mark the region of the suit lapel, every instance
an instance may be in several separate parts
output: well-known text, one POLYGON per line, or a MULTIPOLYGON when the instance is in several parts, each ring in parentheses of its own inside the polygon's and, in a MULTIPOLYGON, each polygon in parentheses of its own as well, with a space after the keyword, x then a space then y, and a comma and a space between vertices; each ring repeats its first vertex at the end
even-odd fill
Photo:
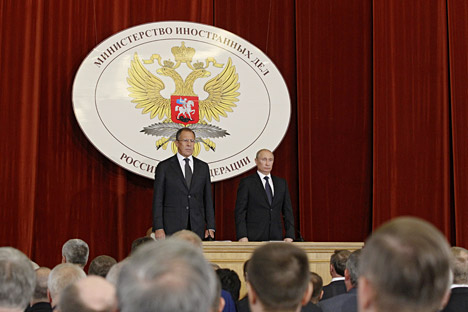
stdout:
POLYGON ((187 185, 184 175, 181 168, 176 153, 171 159, 171 166, 173 169, 177 174, 177 175, 185 187, 188 188, 187 185))
MULTIPOLYGON (((267 205, 270 205, 268 201, 268 198, 266 194, 265 188, 263 182, 258 174, 259 173, 255 173, 256 177, 256 181, 257 187, 258 188, 260 193, 264 195, 263 196, 264 200, 267 205)), ((273 204, 274 196, 273 198, 272 202, 273 204)))

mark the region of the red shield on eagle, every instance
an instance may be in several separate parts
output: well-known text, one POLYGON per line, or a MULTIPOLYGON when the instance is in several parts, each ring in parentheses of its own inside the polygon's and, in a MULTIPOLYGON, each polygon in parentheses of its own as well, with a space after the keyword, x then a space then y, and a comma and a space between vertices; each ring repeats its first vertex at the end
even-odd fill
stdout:
POLYGON ((185 125, 198 123, 199 119, 199 100, 197 96, 172 95, 171 98, 171 118, 174 123, 181 123, 185 125))

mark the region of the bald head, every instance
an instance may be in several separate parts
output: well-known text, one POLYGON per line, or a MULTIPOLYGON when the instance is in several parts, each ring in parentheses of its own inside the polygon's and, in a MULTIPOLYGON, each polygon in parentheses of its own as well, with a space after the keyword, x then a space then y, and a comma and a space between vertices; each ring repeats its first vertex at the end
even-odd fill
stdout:
POLYGON ((114 285, 103 278, 99 276, 89 276, 70 285, 64 290, 60 298, 59 309, 62 312, 96 311, 107 312, 115 311, 117 307, 116 291, 114 285))
POLYGON ((63 263, 58 265, 51 271, 49 275, 48 282, 49 298, 52 306, 57 305, 60 298, 61 292, 69 285, 74 282, 86 277, 85 272, 78 266, 73 264, 67 263, 63 263))
POLYGON ((453 284, 468 284, 468 250, 460 247, 451 247, 452 257, 453 280, 453 284))

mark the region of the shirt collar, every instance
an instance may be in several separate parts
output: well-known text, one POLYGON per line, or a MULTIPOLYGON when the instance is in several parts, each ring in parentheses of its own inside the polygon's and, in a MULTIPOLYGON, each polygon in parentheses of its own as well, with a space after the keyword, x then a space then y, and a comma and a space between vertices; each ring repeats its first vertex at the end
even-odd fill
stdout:
POLYGON ((271 181, 271 174, 265 175, 259 171, 257 169, 257 172, 261 180, 265 179, 264 178, 264 177, 268 177, 271 181))
POLYGON ((193 163, 193 159, 192 155, 191 155, 187 157, 185 157, 178 152, 177 153, 177 157, 179 161, 179 162, 183 163, 185 158, 191 159, 190 160, 190 162, 193 163))

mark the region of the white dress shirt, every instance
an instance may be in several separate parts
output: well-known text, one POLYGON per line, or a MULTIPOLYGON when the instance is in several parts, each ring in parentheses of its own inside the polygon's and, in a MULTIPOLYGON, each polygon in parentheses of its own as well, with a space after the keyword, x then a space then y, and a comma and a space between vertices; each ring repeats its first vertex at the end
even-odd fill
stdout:
POLYGON ((185 157, 182 155, 178 153, 177 152, 177 156, 181 169, 184 176, 185 178, 185 163, 186 163, 184 159, 187 158, 189 159, 189 165, 192 171, 193 174, 194 170, 193 165, 193 158, 191 154, 189 157, 185 157))
POLYGON ((272 192, 273 197, 274 195, 274 189, 273 182, 271 176, 271 174, 265 175, 259 171, 257 171, 258 175, 259 175, 262 182, 264 189, 265 187, 266 180, 263 178, 266 176, 269 178, 268 181, 270 185, 272 192))

